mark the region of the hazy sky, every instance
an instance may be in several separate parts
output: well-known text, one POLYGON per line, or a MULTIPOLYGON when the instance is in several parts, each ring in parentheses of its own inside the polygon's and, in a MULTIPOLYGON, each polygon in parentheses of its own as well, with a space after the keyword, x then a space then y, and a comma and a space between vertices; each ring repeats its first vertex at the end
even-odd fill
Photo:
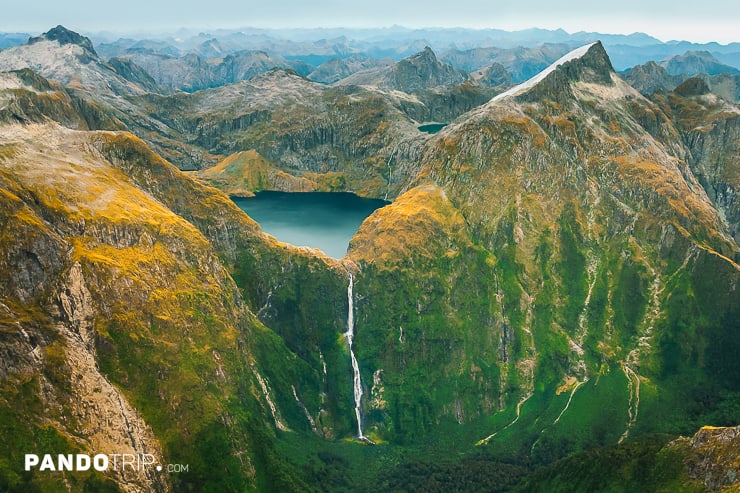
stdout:
POLYGON ((396 25, 411 27, 464 27, 515 30, 533 27, 562 28, 569 32, 586 31, 627 34, 638 31, 645 32, 663 40, 680 39, 699 42, 715 41, 726 43, 740 40, 740 0, 706 0, 699 2, 628 0, 554 2, 550 0, 511 0, 507 2, 478 0, 365 0, 358 2, 343 0, 316 0, 309 2, 298 0, 182 0, 178 2, 155 0, 127 0, 106 6, 106 2, 99 0, 36 0, 32 1, 7 1, 0 14, 0 31, 19 31, 37 34, 59 24, 84 33, 100 31, 173 30, 179 27, 204 29, 250 27, 382 27, 396 25))

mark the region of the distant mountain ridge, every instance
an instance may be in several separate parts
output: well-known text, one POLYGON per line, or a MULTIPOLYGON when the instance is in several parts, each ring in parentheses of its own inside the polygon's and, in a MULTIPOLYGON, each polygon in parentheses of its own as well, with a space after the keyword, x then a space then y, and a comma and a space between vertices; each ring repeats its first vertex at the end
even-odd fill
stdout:
MULTIPOLYGON (((175 56, 194 53, 206 59, 246 50, 261 50, 273 55, 279 55, 289 58, 311 56, 310 64, 316 66, 332 58, 344 58, 360 53, 373 58, 389 57, 399 60, 418 51, 428 44, 437 54, 453 50, 465 51, 470 49, 495 47, 507 50, 518 47, 532 48, 544 44, 565 44, 572 48, 598 40, 606 47, 616 69, 621 70, 652 60, 660 60, 689 51, 705 50, 710 52, 723 63, 740 69, 740 42, 723 45, 716 43, 692 43, 684 41, 663 42, 642 32, 628 35, 587 32, 568 33, 564 30, 530 29, 518 31, 506 31, 498 29, 464 29, 458 28, 412 29, 395 26, 391 28, 365 29, 265 29, 249 28, 201 32, 183 29, 171 34, 142 35, 142 39, 136 40, 112 33, 88 33, 98 49, 99 54, 105 58, 123 55, 126 50, 142 46, 157 47, 156 51, 175 56)), ((29 38, 13 34, 0 35, 0 40, 6 35, 6 43, 21 44, 29 38)))
POLYGON ((652 94, 658 91, 671 91, 675 89, 683 82, 692 77, 699 77, 705 81, 713 92, 727 101, 736 103, 740 102, 740 74, 734 74, 734 71, 712 75, 706 73, 692 71, 697 65, 685 66, 681 69, 687 71, 672 76, 664 66, 669 62, 667 60, 660 64, 651 61, 645 64, 636 66, 629 70, 622 73, 623 78, 643 94, 652 94))
POLYGON ((468 79, 468 74, 464 71, 439 61, 431 48, 425 47, 422 51, 406 58, 388 67, 382 67, 358 72, 338 82, 342 85, 375 85, 380 88, 398 90, 409 93, 422 89, 429 89, 440 86, 459 84, 468 79))
MULTIPOLYGON (((526 80, 571 49, 601 39, 616 70, 624 70, 651 61, 663 61, 675 56, 668 73, 677 73, 679 60, 688 52, 706 52, 714 61, 705 60, 706 72, 711 75, 721 72, 732 73, 740 69, 740 43, 722 45, 715 43, 661 42, 656 38, 640 33, 625 35, 608 35, 591 32, 568 33, 563 30, 531 29, 511 32, 495 29, 412 29, 395 27, 386 29, 265 29, 217 30, 209 32, 191 32, 186 30, 137 39, 117 37, 109 33, 92 34, 86 39, 94 41, 98 55, 104 60, 113 59, 129 60, 142 67, 159 84, 182 90, 193 91, 230 83, 248 78, 271 68, 290 68, 302 75, 315 74, 314 81, 333 83, 358 71, 386 64, 377 60, 388 59, 398 61, 421 51, 427 45, 446 63, 470 73, 485 69, 495 63, 503 65, 516 83, 526 80), (335 68, 316 71, 320 65, 331 60, 335 68), (367 62, 350 61, 340 68, 340 60, 357 60, 357 56, 366 58, 367 62)), ((85 44, 53 29, 45 35, 61 39, 63 43, 75 43, 92 50, 92 43, 85 44)), ((14 45, 24 43, 26 37, 8 34, 5 42, 14 45)))
POLYGON ((740 74, 740 69, 724 64, 723 64, 708 51, 688 51, 682 55, 675 55, 665 60, 660 64, 672 75, 679 75, 683 74, 690 75, 694 75, 703 73, 709 75, 717 75, 723 73, 734 74, 740 74))
POLYGON ((217 58, 207 59, 195 53, 189 53, 179 57, 149 49, 133 49, 109 60, 126 60, 139 66, 149 73, 156 82, 162 85, 190 92, 224 85, 251 78, 274 68, 281 68, 294 70, 302 75, 307 75, 313 68, 300 61, 290 61, 278 55, 270 55, 260 50, 245 50, 236 52, 217 58))

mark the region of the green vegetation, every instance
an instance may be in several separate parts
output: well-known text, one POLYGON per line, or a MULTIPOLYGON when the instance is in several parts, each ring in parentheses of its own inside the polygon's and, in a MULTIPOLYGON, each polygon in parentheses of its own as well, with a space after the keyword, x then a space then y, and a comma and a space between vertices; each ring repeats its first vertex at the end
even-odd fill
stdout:
POLYGON ((492 302, 487 281, 493 277, 492 258, 471 244, 459 214, 437 188, 414 189, 392 204, 375 212, 363 225, 350 246, 350 257, 361 264, 354 289, 360 301, 356 305, 356 348, 363 378, 371 397, 367 399, 366 430, 382 439, 400 443, 411 443, 432 430, 441 419, 462 422, 495 411, 499 396, 499 370, 496 364, 501 327, 494 324, 496 306, 492 302), (394 231, 405 226, 407 233, 400 242, 394 231), (472 326, 479 328, 475 334, 463 330, 472 326))
POLYGON ((58 454, 73 454, 83 452, 52 424, 44 425, 42 402, 35 393, 40 380, 35 378, 14 389, 3 388, 3 401, 0 406, 0 439, 5 445, 3 454, 0 458, 0 491, 11 493, 58 492, 68 491, 68 485, 78 491, 112 493, 121 491, 115 482, 96 471, 39 472, 33 469, 29 471, 24 470, 25 454, 30 453, 39 455, 50 454, 56 458, 58 454), (61 481, 62 477, 67 481, 67 486, 61 481))
POLYGON ((647 437, 640 440, 610 447, 597 447, 554 463, 537 471, 526 480, 523 485, 512 490, 518 492, 545 492, 549 493, 562 492, 574 493, 621 492, 676 492, 689 493, 706 491, 702 487, 689 481, 683 466, 683 455, 679 450, 666 446, 668 439, 664 437, 647 437))
POLYGON ((573 333, 578 324, 578 319, 583 309, 588 289, 586 274, 586 258, 583 252, 584 241, 572 204, 567 204, 559 220, 559 254, 560 260, 555 267, 557 272, 556 277, 559 281, 560 294, 559 299, 562 304, 562 319, 558 322, 568 333, 573 333))
MULTIPOLYGON (((9 450, 0 460, 0 489, 11 491, 115 491, 113 479, 96 474, 42 475, 23 472, 19 465, 25 450, 74 451, 90 449, 89 434, 74 407, 77 381, 84 380, 73 341, 121 395, 119 417, 126 402, 135 408, 167 462, 189 464, 189 472, 170 478, 175 491, 511 491, 700 491, 683 466, 692 453, 685 441, 668 442, 705 424, 734 425, 740 411, 740 272, 733 260, 738 252, 718 214, 679 159, 710 145, 732 163, 733 151, 718 145, 710 124, 735 121, 700 96, 673 94, 637 102, 610 75, 605 57, 589 69, 575 61, 531 94, 469 114, 435 136, 421 135, 407 116, 427 113, 448 116, 485 95, 468 84, 416 100, 359 88, 331 87, 268 109, 196 107, 185 95, 145 98, 150 106, 182 106, 169 117, 191 141, 230 156, 201 175, 225 190, 242 194, 265 188, 352 190, 376 197, 408 190, 363 223, 342 263, 288 247, 267 236, 223 194, 183 174, 130 134, 74 132, 53 126, 16 126, 0 147, 0 214, 3 285, 0 318, 3 357, 0 438, 9 450), (362 426, 375 445, 357 440, 350 355, 345 341, 348 275, 354 275, 355 345, 363 385, 362 426)), ((24 121, 62 120, 72 125, 105 121, 94 102, 83 104, 58 90, 10 93, 28 111, 14 115, 24 121)), ((311 85, 288 75, 297 88, 311 85)))

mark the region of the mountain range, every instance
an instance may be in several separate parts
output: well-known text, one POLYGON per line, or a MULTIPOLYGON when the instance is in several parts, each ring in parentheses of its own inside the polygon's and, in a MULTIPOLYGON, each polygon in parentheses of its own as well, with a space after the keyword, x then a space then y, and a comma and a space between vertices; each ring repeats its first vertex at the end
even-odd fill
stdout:
MULTIPOLYGON (((610 44, 579 33, 582 46, 568 46, 561 32, 528 32, 548 43, 533 47, 469 48, 465 32, 436 32, 459 40, 458 50, 438 57, 429 45, 393 44, 391 36, 366 43, 387 44, 384 61, 352 53, 350 38, 323 42, 322 64, 266 52, 240 52, 264 37, 251 33, 189 38, 213 63, 154 44, 122 41, 104 52, 89 39, 59 26, 27 43, 0 50, 0 403, 0 437, 8 447, 0 457, 0 490, 15 491, 735 491, 740 413, 740 201, 740 109, 728 86, 737 76, 705 52, 664 58, 618 75, 608 53, 610 44), (392 202, 364 220, 342 260, 277 241, 228 198, 264 190, 351 192, 392 202), (26 454, 144 454, 160 464, 187 465, 187 472, 165 474, 150 468, 56 473, 22 467, 26 454), (416 52, 393 58, 412 45, 416 52)), ((654 40, 637 35, 628 38, 649 52, 654 40)), ((393 35, 414 38, 420 33, 397 29, 393 35)))

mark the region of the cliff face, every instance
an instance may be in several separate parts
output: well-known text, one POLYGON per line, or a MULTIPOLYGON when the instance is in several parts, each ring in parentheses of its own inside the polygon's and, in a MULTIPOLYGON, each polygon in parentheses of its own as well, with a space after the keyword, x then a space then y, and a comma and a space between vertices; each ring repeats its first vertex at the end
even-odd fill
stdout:
MULTIPOLYGON (((200 92, 188 97, 152 98, 148 103, 161 114, 167 114, 168 123, 183 133, 193 143, 209 148, 212 152, 226 155, 252 149, 280 170, 297 181, 308 180, 320 183, 333 183, 333 190, 354 190, 362 195, 380 197, 396 194, 410 173, 398 171, 410 165, 419 142, 426 138, 395 104, 423 105, 418 99, 402 94, 389 96, 358 88, 330 88, 307 80, 293 73, 277 70, 240 84, 200 92)), ((243 183, 231 183, 232 188, 243 187, 243 183)), ((251 184, 249 190, 260 189, 251 184)))
MULTIPOLYGON (((413 176, 419 148, 429 136, 418 129, 421 122, 434 121, 446 122, 487 101, 494 93, 492 89, 469 83, 440 88, 417 90, 414 94, 374 87, 341 86, 331 87, 309 81, 292 72, 274 70, 247 81, 190 95, 148 96, 142 101, 148 112, 178 131, 189 144, 207 149, 209 153, 229 156, 242 151, 255 151, 288 177, 270 182, 287 191, 293 189, 293 182, 315 182, 318 189, 351 190, 366 196, 394 198, 413 176)), ((231 190, 245 190, 245 185, 221 176, 216 179, 231 190)), ((259 189, 248 184, 246 191, 259 189)), ((215 172, 206 172, 201 176, 208 177, 215 172)))
POLYGON ((676 125, 689 152, 688 163, 697 179, 701 182, 708 196, 726 223, 736 243, 740 240, 740 207, 736 198, 740 183, 740 153, 738 146, 740 135, 740 112, 737 107, 726 102, 710 93, 706 83, 700 79, 688 79, 671 93, 655 95, 655 100, 676 125))
POLYGON ((684 461, 688 477, 693 480, 703 483, 710 491, 737 491, 740 480, 738 476, 738 468, 740 468, 740 427, 723 428, 704 426, 693 437, 676 441, 671 446, 678 449, 683 449, 685 456, 684 461))
MULTIPOLYGON (((4 406, 16 406, 19 401, 27 413, 16 414, 12 425, 27 442, 28 452, 49 453, 78 450, 92 453, 153 454, 158 464, 198 459, 197 444, 189 452, 169 438, 169 430, 188 429, 194 438, 230 412, 226 406, 235 391, 234 370, 247 365, 248 355, 233 351, 234 344, 245 336, 245 307, 235 303, 235 288, 206 240, 194 227, 133 186, 128 179, 95 151, 95 143, 109 135, 78 133, 50 125, 3 127, 2 139, 9 152, 1 163, 6 216, 3 225, 4 272, 10 274, 3 299, 6 334, 12 342, 10 363, 4 381, 4 406), (32 438, 47 429, 57 434, 64 449, 45 450, 45 444, 32 438), (187 403, 195 398, 206 408, 197 411, 187 403), (218 352, 231 353, 229 361, 219 361, 218 352), (221 313, 218 319, 202 316, 206 313, 221 313), (195 309, 184 311, 184 304, 195 309)), ((117 472, 112 476, 124 490, 170 489, 173 481, 150 470, 117 472)), ((246 480, 250 466, 246 461, 241 472, 246 480)))
MULTIPOLYGON (((333 436, 352 425, 341 419, 339 400, 351 390, 335 389, 318 399, 327 378, 315 373, 251 313, 249 306, 262 307, 267 320, 275 308, 287 319, 288 309, 299 309, 303 327, 318 341, 312 368, 319 368, 318 352, 333 362, 342 352, 331 330, 322 329, 336 316, 339 333, 346 311, 339 296, 335 315, 331 305, 314 315, 306 305, 317 300, 295 300, 294 285, 309 282, 307 270, 341 280, 332 266, 306 253, 288 250, 263 236, 256 225, 222 195, 186 178, 132 136, 125 134, 78 132, 52 124, 6 125, 0 129, 2 209, 2 354, 2 385, 3 441, 11 444, 0 466, 3 483, 16 487, 54 488, 60 477, 37 472, 17 476, 24 453, 146 454, 160 464, 189 464, 192 473, 181 476, 162 475, 151 468, 68 475, 77 485, 114 484, 125 491, 165 491, 192 488, 256 489, 260 484, 281 484, 288 490, 294 487, 271 451, 270 429, 310 430, 315 415, 322 435, 333 436), (213 476, 209 470, 226 465, 230 472, 213 476)), ((333 365, 327 373, 334 380, 345 366, 333 365)))
POLYGON ((475 244, 462 214, 450 202, 443 189, 430 185, 412 189, 399 197, 394 203, 377 211, 367 219, 351 242, 348 256, 361 267, 356 277, 355 290, 360 296, 355 312, 357 336, 356 344, 366 384, 365 431, 385 440, 412 442, 443 420, 459 424, 492 414, 499 408, 503 393, 499 387, 501 361, 509 358, 506 346, 507 328, 501 326, 499 305, 490 293, 491 283, 497 280, 492 255, 475 244))

